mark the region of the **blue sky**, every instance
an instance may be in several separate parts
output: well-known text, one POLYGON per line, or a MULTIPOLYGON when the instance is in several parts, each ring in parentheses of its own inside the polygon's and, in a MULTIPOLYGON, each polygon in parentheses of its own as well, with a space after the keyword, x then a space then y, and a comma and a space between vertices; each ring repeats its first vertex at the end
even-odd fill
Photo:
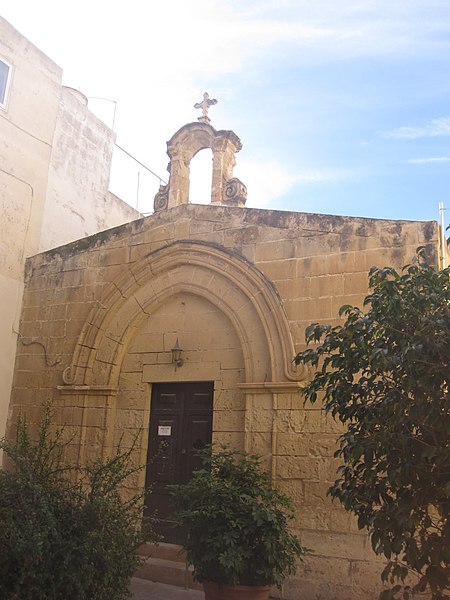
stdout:
MULTIPOLYGON (((244 144, 234 173, 248 186, 248 206, 277 209, 384 218, 429 220, 438 218, 439 201, 450 209, 450 6, 449 0, 203 0, 127 1, 80 0, 71 4, 54 1, 2 0, 1 15, 64 69, 64 82, 90 96, 100 96, 115 101, 117 142, 167 180, 166 142, 179 127, 199 117, 193 106, 207 90, 219 103, 209 111, 214 128, 234 130, 244 144)), ((111 184, 112 190, 134 205, 139 195, 139 210, 150 211, 159 182, 140 169, 138 191, 136 166, 117 152, 111 184)), ((210 155, 200 153, 193 167, 191 201, 204 201, 210 155)), ((89 107, 108 124, 112 123, 113 102, 91 99, 89 107)), ((450 223, 450 210, 446 210, 446 223, 450 223)))

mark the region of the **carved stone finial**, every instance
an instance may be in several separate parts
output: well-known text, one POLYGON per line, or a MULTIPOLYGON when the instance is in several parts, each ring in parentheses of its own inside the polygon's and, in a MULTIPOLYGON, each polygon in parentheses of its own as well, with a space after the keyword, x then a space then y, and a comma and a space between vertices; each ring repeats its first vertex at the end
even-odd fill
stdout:
POLYGON ((232 206, 244 207, 247 199, 247 189, 245 185, 237 178, 230 178, 226 183, 223 200, 223 204, 227 205, 232 206))
POLYGON ((210 106, 217 104, 217 99, 209 99, 209 95, 206 91, 203 95, 203 99, 202 102, 194 104, 194 108, 202 110, 202 116, 198 118, 198 121, 205 123, 210 123, 210 119, 208 116, 208 110, 210 106))

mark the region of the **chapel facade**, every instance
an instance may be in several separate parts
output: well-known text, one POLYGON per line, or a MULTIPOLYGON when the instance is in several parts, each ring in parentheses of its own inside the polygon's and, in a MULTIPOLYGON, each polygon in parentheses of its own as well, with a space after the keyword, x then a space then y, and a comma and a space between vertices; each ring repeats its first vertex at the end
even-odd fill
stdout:
MULTIPOLYGON (((168 142, 170 182, 157 193, 153 215, 28 258, 11 408, 11 428, 21 411, 37 421, 47 400, 52 400, 59 423, 64 424, 71 441, 68 459, 83 463, 99 456, 108 457, 120 443, 131 450, 135 465, 149 463, 148 469, 136 474, 130 492, 141 491, 146 483, 154 485, 153 503, 168 522, 166 483, 184 482, 196 465, 193 450, 210 442, 225 443, 260 454, 275 483, 294 500, 297 511, 296 525, 305 546, 314 550, 284 587, 284 599, 368 600, 378 597, 380 565, 365 534, 359 531, 353 518, 325 495, 328 487, 334 482, 337 464, 333 456, 341 426, 323 413, 319 405, 304 405, 298 388, 310 375, 293 364, 294 353, 304 348, 304 329, 313 321, 336 324, 342 304, 361 305, 367 291, 367 274, 372 265, 400 267, 412 259, 418 246, 426 246, 430 260, 438 262, 439 230, 436 222, 394 221, 245 208, 246 192, 245 184, 233 177, 235 155, 242 146, 237 134, 213 128, 205 109, 200 121, 183 126, 168 142), (211 205, 196 205, 189 202, 189 164, 194 155, 206 147, 213 151, 211 205)), ((178 542, 168 527, 164 533, 169 544, 178 542)))

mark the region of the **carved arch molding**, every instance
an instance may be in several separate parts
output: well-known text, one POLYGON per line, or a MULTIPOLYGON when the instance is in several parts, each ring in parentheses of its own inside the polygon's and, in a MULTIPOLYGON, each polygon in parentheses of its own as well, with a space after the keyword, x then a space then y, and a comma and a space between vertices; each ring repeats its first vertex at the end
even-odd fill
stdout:
POLYGON ((92 311, 80 334, 71 363, 65 370, 63 376, 64 384, 72 386, 100 386, 117 388, 122 361, 128 346, 144 319, 148 318, 170 296, 182 292, 198 295, 210 301, 229 318, 240 340, 244 358, 246 384, 299 381, 302 374, 297 372, 292 362, 294 351, 287 318, 276 290, 269 280, 257 269, 241 257, 221 247, 208 243, 185 241, 177 241, 150 254, 131 266, 127 272, 109 286, 97 308, 92 311))

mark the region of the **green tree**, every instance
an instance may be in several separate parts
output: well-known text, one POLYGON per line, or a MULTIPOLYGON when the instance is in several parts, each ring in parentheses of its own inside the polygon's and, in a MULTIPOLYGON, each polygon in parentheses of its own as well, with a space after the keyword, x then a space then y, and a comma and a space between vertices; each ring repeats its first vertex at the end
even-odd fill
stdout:
POLYGON ((11 468, 0 471, 0 596, 1 600, 122 600, 129 597, 129 582, 139 563, 136 550, 143 541, 155 539, 151 525, 142 526, 142 501, 138 495, 126 501, 121 494, 121 488, 136 469, 129 466, 130 452, 119 450, 107 461, 97 461, 81 469, 65 465, 63 459, 64 450, 68 442, 64 440, 64 430, 51 428, 51 411, 47 409, 35 442, 31 439, 28 425, 22 418, 19 422, 15 442, 0 441, 11 468))
POLYGON ((306 401, 323 400, 324 410, 347 426, 335 455, 342 460, 336 481, 328 493, 357 516, 359 528, 368 528, 373 550, 389 560, 380 577, 392 586, 381 594, 382 599, 409 598, 414 591, 430 591, 434 600, 450 598, 450 401, 449 390, 450 368, 450 268, 438 272, 426 262, 423 248, 419 248, 415 260, 398 272, 392 268, 372 268, 369 273, 370 294, 364 300, 364 310, 347 305, 339 309, 345 323, 336 326, 313 324, 306 329, 306 342, 313 345, 295 356, 295 362, 315 368, 314 377, 302 390, 306 401), (407 585, 407 576, 413 572, 418 576, 414 585, 407 585))

